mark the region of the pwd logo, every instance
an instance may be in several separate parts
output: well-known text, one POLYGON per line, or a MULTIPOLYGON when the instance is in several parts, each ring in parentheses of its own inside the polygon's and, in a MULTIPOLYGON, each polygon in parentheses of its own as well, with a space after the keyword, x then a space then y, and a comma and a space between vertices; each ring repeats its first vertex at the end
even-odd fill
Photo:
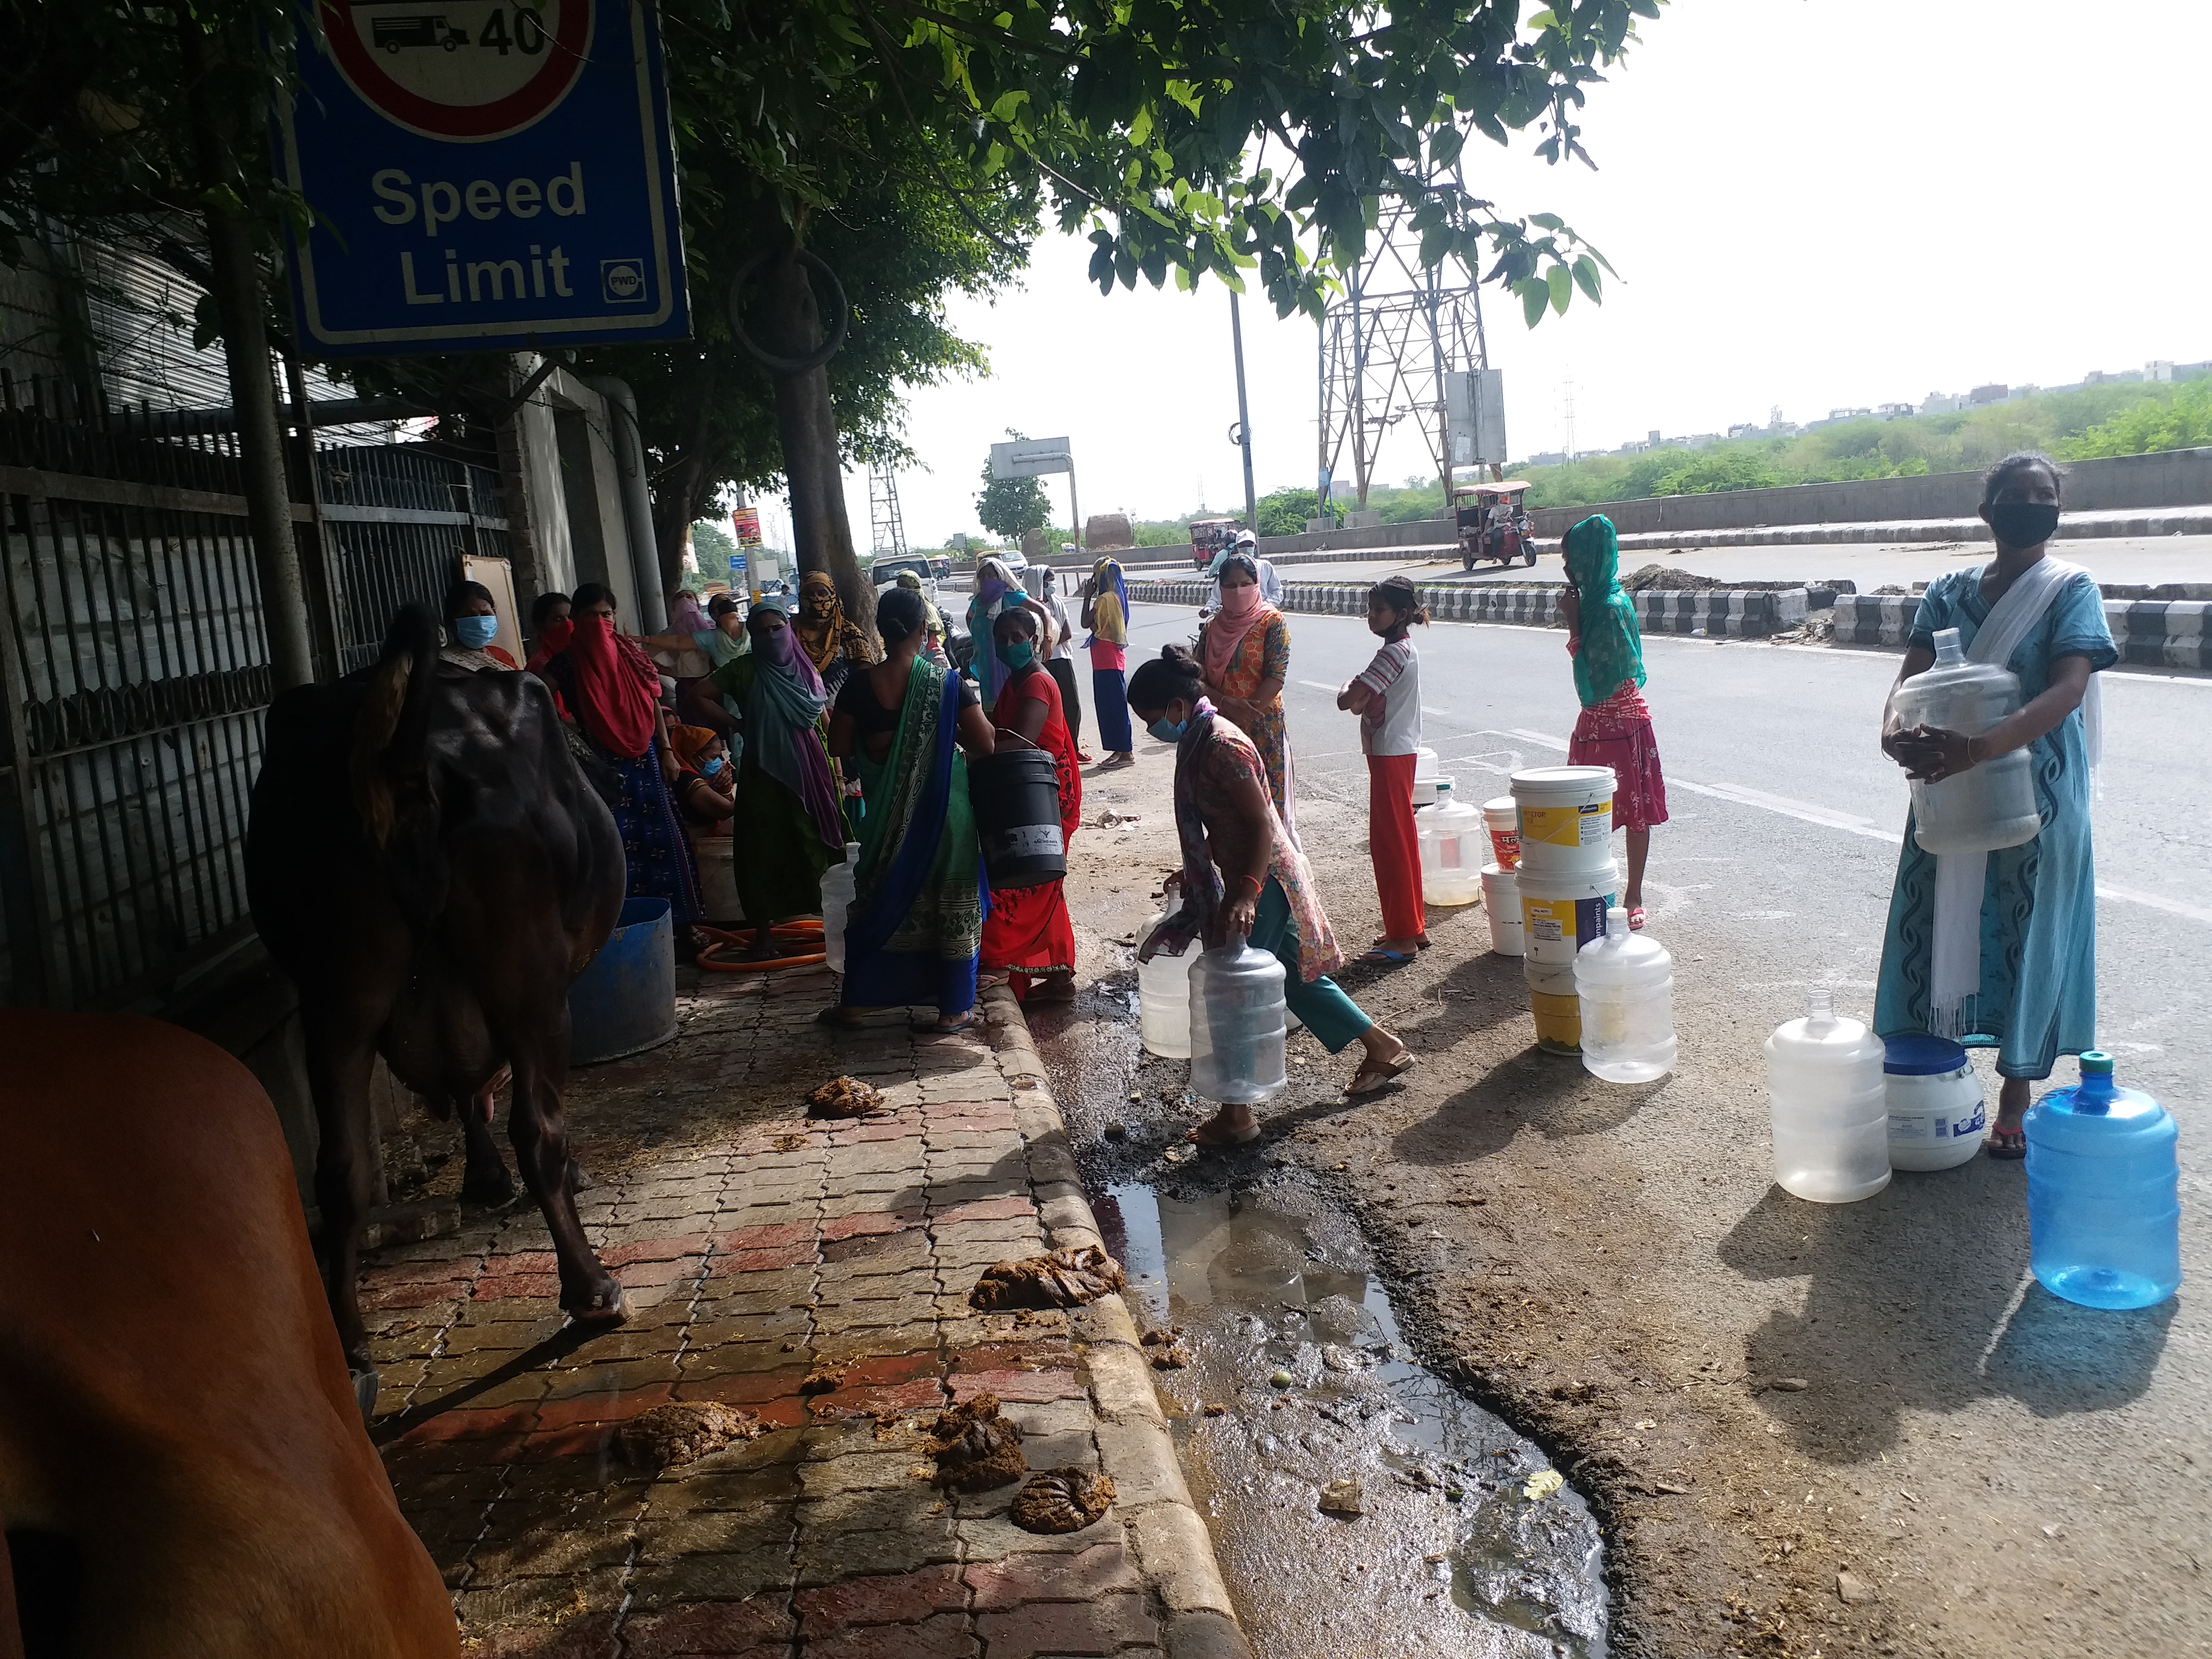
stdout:
POLYGON ((605 259, 601 263, 603 301, 611 304, 633 304, 645 301, 648 297, 645 261, 641 258, 605 259))

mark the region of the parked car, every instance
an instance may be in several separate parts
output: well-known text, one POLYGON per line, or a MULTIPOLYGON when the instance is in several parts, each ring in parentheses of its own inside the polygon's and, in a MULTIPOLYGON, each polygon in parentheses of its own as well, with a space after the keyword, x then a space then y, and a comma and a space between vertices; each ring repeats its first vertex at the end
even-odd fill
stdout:
POLYGON ((910 555, 877 558, 871 567, 872 580, 877 587, 891 585, 902 573, 915 574, 921 582, 924 591, 934 603, 936 597, 936 574, 930 560, 921 556, 910 555))

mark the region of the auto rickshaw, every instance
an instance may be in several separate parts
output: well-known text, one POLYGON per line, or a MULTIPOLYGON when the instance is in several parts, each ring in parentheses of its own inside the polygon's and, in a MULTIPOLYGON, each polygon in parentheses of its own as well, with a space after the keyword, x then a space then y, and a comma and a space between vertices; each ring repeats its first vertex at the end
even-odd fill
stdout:
POLYGON ((1237 532, 1243 527, 1239 520, 1231 516, 1189 521, 1189 532, 1194 567, 1202 571, 1209 568, 1218 553, 1233 545, 1237 532))
POLYGON ((1517 559, 1529 567, 1536 563, 1537 550, 1530 520, 1522 502, 1529 484, 1522 480, 1482 483, 1455 489, 1455 519, 1464 569, 1473 571, 1478 560, 1490 560, 1508 567, 1517 559))

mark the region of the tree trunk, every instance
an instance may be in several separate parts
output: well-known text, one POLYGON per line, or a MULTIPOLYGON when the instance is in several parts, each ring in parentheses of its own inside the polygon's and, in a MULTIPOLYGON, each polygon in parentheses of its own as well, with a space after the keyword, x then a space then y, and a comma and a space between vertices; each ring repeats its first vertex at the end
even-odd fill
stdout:
MULTIPOLYGON (((838 428, 825 368, 774 377, 777 421, 791 504, 795 556, 799 571, 826 571, 836 583, 846 617, 872 636, 875 592, 857 562, 846 506, 838 428)), ((822 340, 818 309, 794 240, 787 257, 769 265, 763 275, 766 336, 779 353, 796 358, 812 351, 822 340)))
POLYGON ((702 362, 697 386, 689 390, 695 415, 685 437, 681 458, 654 495, 655 549, 660 568, 664 594, 672 597, 684 584, 683 571, 689 526, 698 514, 702 482, 708 474, 708 443, 710 429, 710 399, 714 375, 712 361, 702 362))

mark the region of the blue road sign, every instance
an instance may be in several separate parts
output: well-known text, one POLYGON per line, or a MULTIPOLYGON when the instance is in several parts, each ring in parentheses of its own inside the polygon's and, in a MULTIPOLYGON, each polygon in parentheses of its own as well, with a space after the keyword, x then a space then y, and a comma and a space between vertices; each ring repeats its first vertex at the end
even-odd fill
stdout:
POLYGON ((318 216, 290 252, 295 305, 312 351, 328 356, 568 345, 684 337, 690 331, 656 7, 640 0, 312 0, 317 16, 301 28, 298 97, 276 121, 279 166, 318 216))

